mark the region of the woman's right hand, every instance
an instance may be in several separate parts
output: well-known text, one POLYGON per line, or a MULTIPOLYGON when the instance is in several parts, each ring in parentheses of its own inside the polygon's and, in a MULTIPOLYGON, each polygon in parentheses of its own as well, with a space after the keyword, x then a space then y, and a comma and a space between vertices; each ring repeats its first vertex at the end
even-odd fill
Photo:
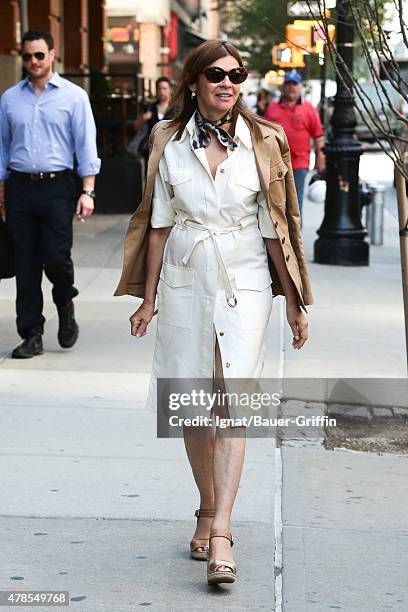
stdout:
POLYGON ((147 327, 153 317, 154 309, 154 304, 144 301, 141 305, 133 315, 129 318, 131 325, 131 335, 139 337, 146 335, 147 331, 147 327))

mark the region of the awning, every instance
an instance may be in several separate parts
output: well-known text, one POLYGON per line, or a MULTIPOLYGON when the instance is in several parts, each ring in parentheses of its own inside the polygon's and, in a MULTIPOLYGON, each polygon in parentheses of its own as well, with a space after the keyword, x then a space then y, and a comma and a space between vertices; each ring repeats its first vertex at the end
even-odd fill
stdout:
POLYGON ((190 28, 184 26, 184 41, 186 46, 189 47, 195 47, 206 41, 207 39, 198 32, 197 31, 190 28))

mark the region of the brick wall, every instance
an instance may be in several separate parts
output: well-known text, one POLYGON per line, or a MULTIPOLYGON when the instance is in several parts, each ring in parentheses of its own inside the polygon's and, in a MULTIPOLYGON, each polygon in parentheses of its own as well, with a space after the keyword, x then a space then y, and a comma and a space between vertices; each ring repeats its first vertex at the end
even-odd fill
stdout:
POLYGON ((64 21, 63 25, 64 45, 64 66, 65 70, 79 69, 80 70, 87 68, 89 63, 88 38, 88 4, 87 0, 64 0, 64 21))
POLYGON ((32 0, 28 2, 28 17, 30 29, 38 29, 48 31, 50 31, 54 39, 56 56, 57 61, 61 59, 61 4, 60 0, 32 0))
POLYGON ((11 54, 16 55, 20 48, 20 25, 19 4, 18 0, 2 0, 0 3, 0 22, 1 26, 0 45, 0 54, 8 55, 11 54))

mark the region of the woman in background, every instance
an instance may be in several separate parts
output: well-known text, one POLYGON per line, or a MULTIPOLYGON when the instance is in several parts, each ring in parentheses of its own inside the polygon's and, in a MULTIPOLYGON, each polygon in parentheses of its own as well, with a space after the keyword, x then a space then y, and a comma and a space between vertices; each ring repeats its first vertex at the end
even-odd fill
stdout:
POLYGON ((133 128, 136 134, 129 145, 128 152, 132 155, 138 154, 145 158, 146 169, 147 167, 149 151, 149 140, 151 132, 154 126, 160 120, 173 118, 174 112, 170 107, 170 101, 172 90, 171 80, 165 76, 157 78, 156 85, 156 91, 157 99, 153 102, 144 105, 142 111, 133 123, 133 128))

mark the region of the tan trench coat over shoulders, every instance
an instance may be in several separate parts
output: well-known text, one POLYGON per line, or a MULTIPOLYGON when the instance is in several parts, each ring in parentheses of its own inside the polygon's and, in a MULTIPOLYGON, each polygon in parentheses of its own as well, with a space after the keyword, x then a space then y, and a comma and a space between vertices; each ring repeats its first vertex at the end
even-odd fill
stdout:
MULTIPOLYGON (((252 138, 257 167, 262 188, 266 198, 271 218, 277 233, 287 269, 297 290, 299 304, 302 308, 313 303, 313 299, 300 230, 300 216, 288 144, 283 128, 275 124, 265 125, 260 123, 263 139, 258 141, 252 138)), ((151 214, 154 181, 165 146, 178 129, 169 125, 169 121, 161 121, 154 126, 150 141, 151 149, 148 166, 146 182, 142 201, 130 220, 125 239, 123 267, 121 277, 114 295, 119 296, 127 294, 143 298, 145 285, 147 248, 151 214)), ((284 294, 273 262, 269 259, 269 266, 272 278, 272 290, 274 296, 284 294)))

